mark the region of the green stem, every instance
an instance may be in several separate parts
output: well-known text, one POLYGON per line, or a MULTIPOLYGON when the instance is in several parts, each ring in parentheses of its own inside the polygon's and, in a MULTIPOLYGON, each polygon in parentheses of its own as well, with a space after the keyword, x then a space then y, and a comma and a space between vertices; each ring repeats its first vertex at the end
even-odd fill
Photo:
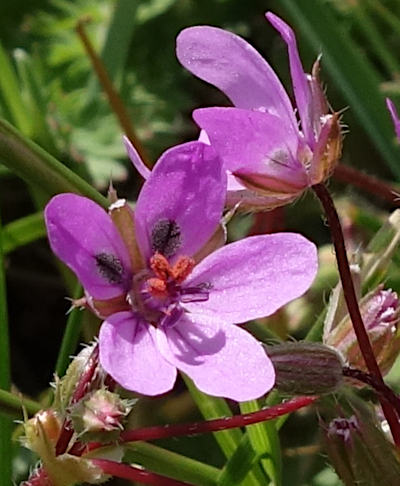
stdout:
MULTIPOLYGON (((2 227, 0 218, 0 387, 6 390, 10 390, 11 384, 10 357, 10 349, 8 325, 8 312, 7 307, 6 284, 2 246, 2 227)), ((0 420, 0 486, 8 486, 12 480, 12 449, 11 445, 12 421, 7 417, 2 416, 0 420)))
POLYGON ((23 414, 22 410, 24 407, 29 417, 40 411, 42 407, 39 403, 27 398, 23 397, 22 395, 18 396, 6 390, 0 389, 0 414, 9 416, 15 419, 19 419, 23 418, 23 414))
POLYGON ((40 187, 50 195, 66 192, 73 192, 90 198, 105 208, 108 207, 108 200, 89 184, 36 144, 25 137, 6 121, 0 119, 0 161, 27 182, 40 187))
MULTIPOLYGON (((278 486, 282 484, 282 463, 279 439, 275 425, 275 420, 266 421, 246 427, 247 433, 253 448, 258 455, 264 455, 260 461, 263 468, 274 485, 278 486)), ((260 409, 257 400, 253 400, 240 403, 240 410, 242 414, 246 414, 259 411, 260 409)))
POLYGON ((137 462, 147 469, 182 481, 186 481, 197 486, 215 486, 220 470, 214 467, 148 443, 144 442, 137 442, 126 444, 126 448, 129 450, 128 455, 130 461, 137 462))

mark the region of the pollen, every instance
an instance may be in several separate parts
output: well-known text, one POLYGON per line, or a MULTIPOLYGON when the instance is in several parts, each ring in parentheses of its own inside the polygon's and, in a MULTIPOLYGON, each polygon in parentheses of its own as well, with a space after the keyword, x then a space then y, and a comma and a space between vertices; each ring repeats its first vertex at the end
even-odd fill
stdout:
POLYGON ((171 275, 175 282, 179 284, 183 282, 188 276, 192 271, 195 265, 195 261, 191 258, 186 256, 181 256, 173 266, 171 270, 171 275))
POLYGON ((162 298, 164 298, 168 296, 168 290, 166 281, 159 278, 151 278, 147 280, 148 289, 151 294, 155 297, 162 298))
POLYGON ((166 281, 171 275, 171 269, 170 265, 168 261, 162 254, 157 252, 151 257, 150 262, 150 267, 158 278, 166 281))

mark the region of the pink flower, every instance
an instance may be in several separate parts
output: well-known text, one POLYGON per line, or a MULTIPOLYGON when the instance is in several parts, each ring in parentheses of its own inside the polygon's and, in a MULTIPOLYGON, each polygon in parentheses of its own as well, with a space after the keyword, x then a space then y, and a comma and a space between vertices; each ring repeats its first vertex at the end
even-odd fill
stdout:
POLYGON ((197 124, 206 132, 211 144, 222 158, 228 173, 228 206, 240 201, 245 209, 268 209, 285 204, 295 199, 308 187, 321 182, 329 176, 340 155, 341 149, 340 129, 337 114, 329 114, 328 106, 318 80, 319 63, 314 64, 312 76, 304 73, 297 47, 294 33, 290 27, 270 11, 266 16, 270 23, 278 30, 288 47, 290 68, 296 104, 296 110, 292 105, 286 92, 273 70, 254 48, 237 35, 215 27, 201 26, 187 28, 180 33, 177 39, 177 55, 182 65, 197 76, 221 89, 233 103, 235 108, 215 107, 195 110, 193 116, 197 124))
POLYGON ((129 211, 124 202, 118 201, 111 206, 109 214, 91 200, 70 193, 55 196, 46 207, 45 216, 51 248, 79 277, 94 308, 106 318, 99 335, 100 361, 105 370, 123 387, 147 395, 155 395, 168 391, 173 387, 178 369, 191 377, 199 389, 209 394, 231 398, 240 401, 259 397, 271 389, 274 383, 274 371, 270 360, 259 343, 246 331, 235 325, 272 314, 283 305, 304 293, 311 284, 317 269, 316 247, 300 235, 287 233, 247 238, 220 248, 200 261, 200 252, 214 234, 220 222, 226 194, 226 177, 222 165, 213 148, 200 142, 191 142, 168 150, 157 163, 144 185, 128 223, 121 224, 121 211, 129 211))

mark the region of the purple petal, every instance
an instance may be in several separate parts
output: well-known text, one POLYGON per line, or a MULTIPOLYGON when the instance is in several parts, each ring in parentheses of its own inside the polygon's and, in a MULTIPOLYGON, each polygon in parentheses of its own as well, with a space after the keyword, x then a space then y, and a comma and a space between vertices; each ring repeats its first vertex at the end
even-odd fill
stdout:
POLYGON ((63 194, 53 197, 46 207, 45 212, 45 219, 50 245, 54 253, 76 273, 82 284, 91 296, 97 299, 109 299, 117 296, 130 287, 131 273, 128 253, 121 238, 110 217, 102 208, 89 199, 73 194, 63 194))
POLYGON ((212 145, 223 160, 225 168, 236 173, 256 173, 268 176, 274 182, 277 191, 286 192, 295 189, 301 189, 308 183, 303 165, 296 158, 297 149, 299 140, 294 132, 288 132, 277 117, 265 113, 235 108, 206 108, 193 111, 193 118, 200 127, 206 131, 212 145), (289 189, 285 188, 289 185, 289 189))
POLYGON ((158 350, 155 342, 156 338, 154 327, 139 319, 131 312, 120 312, 109 317, 101 326, 99 337, 100 362, 105 371, 111 375, 116 382, 126 389, 139 393, 152 396, 164 393, 172 389, 176 379, 176 368, 164 359, 158 350))
POLYGON ((209 299, 203 302, 192 302, 185 304, 186 311, 218 318, 230 323, 240 323, 270 315, 287 303, 303 294, 310 286, 317 272, 317 254, 315 245, 300 235, 292 233, 280 233, 276 234, 250 237, 228 245, 218 250, 198 264, 185 282, 185 286, 192 288, 198 286, 209 288, 209 299))
POLYGON ((249 44, 237 35, 218 28, 206 26, 198 26, 185 29, 179 35, 177 39, 177 56, 182 65, 196 76, 212 84, 224 92, 230 99, 234 105, 240 108, 255 109, 270 113, 279 117, 286 130, 297 132, 297 125, 292 106, 285 90, 273 70, 257 51, 249 44))
POLYGON ((386 104, 392 118, 397 138, 400 140, 400 120, 398 116, 396 108, 393 102, 388 98, 386 98, 386 104))
POLYGON ((253 212, 270 210, 288 204, 293 201, 298 197, 298 194, 289 194, 285 196, 267 196, 258 194, 248 189, 242 188, 244 189, 228 190, 226 204, 229 209, 239 205, 238 210, 243 211, 255 211, 253 212))
POLYGON ((248 333, 241 328, 224 323, 219 320, 211 319, 196 315, 185 315, 172 327, 158 330, 158 342, 159 348, 168 361, 189 376, 200 390, 210 395, 226 397, 238 401, 244 401, 258 398, 268 392, 274 386, 275 374, 272 364, 259 342, 248 333))
POLYGON ((149 178, 144 185, 138 199, 135 215, 138 243, 143 255, 148 259, 156 250, 169 258, 176 255, 186 255, 191 256, 204 245, 215 231, 221 217, 225 199, 226 189, 226 175, 221 162, 212 147, 199 142, 191 142, 173 148, 165 152, 153 169, 149 178))
POLYGON ((127 136, 123 136, 123 140, 127 153, 129 157, 136 169, 142 177, 146 180, 149 176, 151 171, 147 167, 142 160, 139 154, 127 136))
POLYGON ((315 139, 313 134, 312 115, 310 112, 312 107, 310 90, 306 75, 303 69, 298 50, 295 35, 291 27, 278 17, 271 12, 267 12, 266 17, 272 25, 280 34, 288 47, 290 69, 296 103, 299 113, 302 125, 302 129, 306 139, 311 148, 313 148, 315 139))

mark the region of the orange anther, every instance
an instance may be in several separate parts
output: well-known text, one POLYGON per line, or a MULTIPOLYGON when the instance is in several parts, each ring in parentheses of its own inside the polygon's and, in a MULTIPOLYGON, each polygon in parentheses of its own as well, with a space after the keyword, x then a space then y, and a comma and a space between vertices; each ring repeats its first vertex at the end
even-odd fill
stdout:
POLYGON ((171 270, 171 275, 175 282, 179 284, 183 282, 191 272, 195 266, 195 262, 192 258, 185 256, 181 256, 174 265, 171 270))
POLYGON ((151 278, 147 280, 147 282, 148 288, 150 293, 155 297, 162 298, 162 297, 166 297, 168 296, 167 285, 165 280, 158 278, 151 278))
POLYGON ((163 255, 159 253, 155 253, 150 260, 150 266, 153 271, 159 279, 163 280, 167 280, 171 274, 171 268, 169 263, 167 259, 163 255))

